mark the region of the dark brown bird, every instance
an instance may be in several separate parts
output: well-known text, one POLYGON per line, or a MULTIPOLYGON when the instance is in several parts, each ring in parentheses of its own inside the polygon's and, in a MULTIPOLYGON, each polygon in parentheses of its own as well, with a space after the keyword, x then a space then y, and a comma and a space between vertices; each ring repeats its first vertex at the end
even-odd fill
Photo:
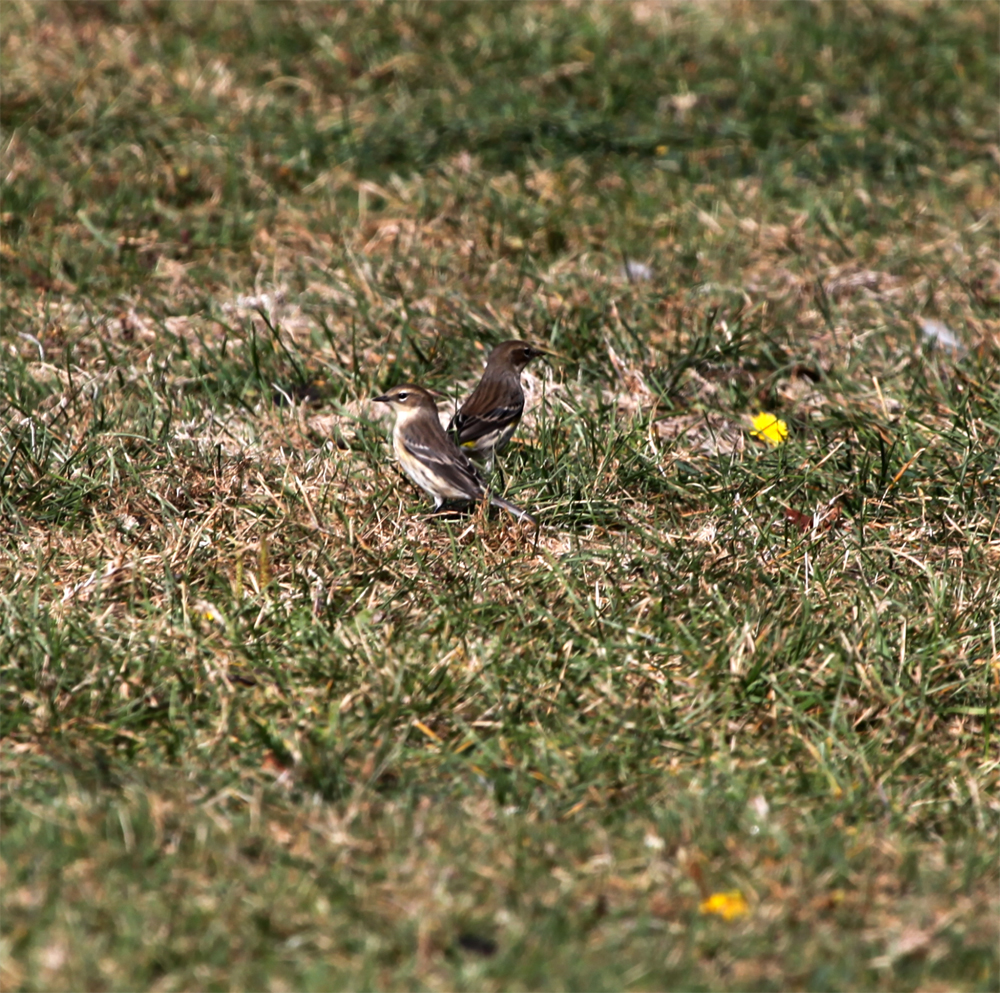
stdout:
POLYGON ((491 473, 494 457, 506 448, 522 417, 524 406, 524 395, 519 376, 529 362, 545 352, 521 340, 510 340, 499 345, 490 352, 482 379, 453 417, 448 428, 459 446, 473 458, 483 463, 486 472, 491 473))

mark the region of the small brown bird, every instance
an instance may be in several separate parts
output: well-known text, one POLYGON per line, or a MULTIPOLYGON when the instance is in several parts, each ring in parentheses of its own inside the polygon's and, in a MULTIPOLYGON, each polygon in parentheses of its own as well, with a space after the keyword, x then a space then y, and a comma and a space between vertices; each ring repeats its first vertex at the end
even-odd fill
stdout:
POLYGON ((473 458, 483 463, 487 473, 492 471, 494 457, 505 449, 521 419, 524 407, 524 395, 520 380, 520 374, 531 360, 543 354, 541 350, 521 340, 511 340, 498 345, 489 355, 484 373, 479 383, 452 418, 448 430, 455 437, 457 444, 473 458))
POLYGON ((373 400, 389 404, 395 415, 393 434, 394 451, 402 469, 411 480, 434 499, 436 511, 445 503, 473 503, 486 496, 492 505, 507 511, 519 520, 538 525, 533 517, 513 504, 488 492, 478 471, 465 452, 458 448, 442 428, 433 396, 426 390, 418 386, 406 384, 395 387, 373 400))

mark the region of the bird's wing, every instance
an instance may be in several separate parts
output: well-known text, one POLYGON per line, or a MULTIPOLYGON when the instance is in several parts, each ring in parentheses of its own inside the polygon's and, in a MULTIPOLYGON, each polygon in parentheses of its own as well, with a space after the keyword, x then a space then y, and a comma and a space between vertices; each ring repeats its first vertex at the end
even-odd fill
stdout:
POLYGON ((442 447, 440 440, 436 440, 432 445, 421 438, 405 437, 402 442, 408 453, 457 490, 466 494, 471 501, 482 497, 485 487, 480 474, 466 454, 460 450, 447 438, 448 448, 442 447))
POLYGON ((481 412, 459 410, 453 417, 449 425, 449 433, 455 434, 461 444, 467 444, 502 428, 513 420, 521 419, 525 402, 521 399, 520 403, 499 405, 481 412))

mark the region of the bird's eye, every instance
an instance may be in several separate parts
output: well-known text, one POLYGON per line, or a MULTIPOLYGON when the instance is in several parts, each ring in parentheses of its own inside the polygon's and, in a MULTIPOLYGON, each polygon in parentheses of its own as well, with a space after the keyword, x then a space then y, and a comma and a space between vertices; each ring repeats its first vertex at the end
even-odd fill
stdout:
POLYGON ((409 394, 404 391, 397 394, 397 400, 401 401, 405 401, 409 394))

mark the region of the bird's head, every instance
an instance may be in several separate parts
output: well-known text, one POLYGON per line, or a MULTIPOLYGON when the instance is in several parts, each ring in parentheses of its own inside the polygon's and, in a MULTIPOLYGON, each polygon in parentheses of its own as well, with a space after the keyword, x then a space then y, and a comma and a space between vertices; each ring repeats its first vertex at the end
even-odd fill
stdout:
POLYGON ((488 359, 488 365, 511 365, 519 373, 534 359, 546 353, 541 349, 522 340, 510 340, 494 348, 488 359))
POLYGON ((373 398, 374 402, 386 403, 396 413, 397 417, 404 415, 412 415, 421 410, 428 410, 437 416, 437 409, 433 395, 427 389, 411 384, 401 384, 393 387, 384 394, 373 398))

